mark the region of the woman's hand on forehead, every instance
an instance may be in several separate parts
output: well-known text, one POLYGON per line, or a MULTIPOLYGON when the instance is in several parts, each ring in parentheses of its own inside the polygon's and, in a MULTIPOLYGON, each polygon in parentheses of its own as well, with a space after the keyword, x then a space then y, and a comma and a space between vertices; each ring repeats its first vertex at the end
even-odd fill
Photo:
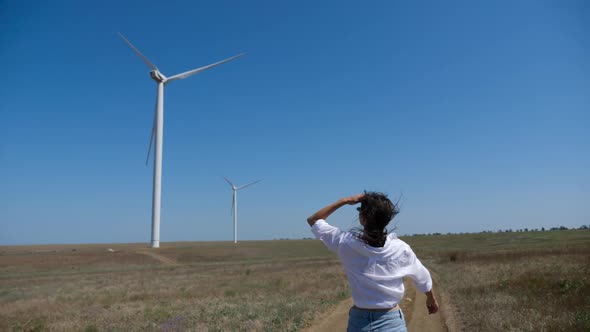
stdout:
POLYGON ((360 203, 362 199, 365 195, 366 194, 363 193, 359 194, 347 197, 343 199, 346 204, 353 205, 360 203))

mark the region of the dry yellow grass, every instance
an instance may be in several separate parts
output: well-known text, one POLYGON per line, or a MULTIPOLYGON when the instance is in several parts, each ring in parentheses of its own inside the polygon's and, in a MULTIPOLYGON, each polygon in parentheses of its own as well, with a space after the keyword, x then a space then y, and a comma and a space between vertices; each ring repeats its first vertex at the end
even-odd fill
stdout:
MULTIPOLYGON (((0 331, 78 330, 93 331, 226 331, 295 331, 308 326, 317 313, 322 313, 349 296, 347 281, 337 258, 318 241, 301 240, 297 241, 276 241, 242 242, 237 247, 230 243, 170 243, 146 256, 144 244, 0 247, 0 331)), ((437 275, 440 288, 444 291, 443 303, 456 321, 446 325, 463 331, 589 331, 590 325, 590 231, 450 235, 405 238, 428 268, 437 275)), ((412 321, 411 310, 405 310, 408 321, 412 321)), ((405 297, 412 298, 413 291, 410 286, 405 297)))
POLYGON ((2 248, 0 258, 0 330, 106 330, 165 331, 188 330, 200 331, 243 330, 253 331, 276 330, 297 330, 310 323, 314 314, 347 297, 348 291, 344 275, 335 257, 317 241, 268 241, 243 243, 236 247, 230 243, 171 244, 156 252, 168 260, 181 263, 177 265, 164 264, 161 260, 141 253, 146 249, 141 246, 89 246, 78 248, 70 246, 57 246, 35 252, 29 248, 2 248), (105 248, 114 248, 114 253, 107 252, 105 248))
POLYGON ((425 263, 438 274, 442 288, 449 297, 455 312, 456 325, 468 331, 590 331, 590 231, 570 231, 488 234, 475 234, 440 236, 412 237, 404 239, 425 257, 425 263))

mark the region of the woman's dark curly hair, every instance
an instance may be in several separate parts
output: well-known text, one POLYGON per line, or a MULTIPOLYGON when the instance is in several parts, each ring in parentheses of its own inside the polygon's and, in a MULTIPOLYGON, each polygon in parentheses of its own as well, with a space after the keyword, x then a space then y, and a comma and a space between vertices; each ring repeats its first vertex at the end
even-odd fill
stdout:
POLYGON ((363 229, 359 229, 355 232, 357 237, 366 244, 373 247, 383 247, 386 241, 387 235, 387 231, 386 227, 389 223, 399 212, 398 206, 390 201, 385 194, 377 192, 365 192, 365 194, 361 200, 361 206, 357 209, 359 212, 359 218, 363 218, 364 224, 363 229))

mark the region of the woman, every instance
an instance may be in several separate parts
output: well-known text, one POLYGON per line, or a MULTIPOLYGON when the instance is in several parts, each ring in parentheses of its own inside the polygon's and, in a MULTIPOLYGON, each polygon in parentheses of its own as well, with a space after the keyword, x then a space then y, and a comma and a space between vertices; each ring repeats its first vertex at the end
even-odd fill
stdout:
POLYGON ((398 305, 404 294, 403 277, 408 276, 414 281, 418 290, 425 293, 427 297, 427 309, 430 314, 438 312, 438 304, 432 290, 432 280, 429 272, 421 263, 409 246, 394 234, 388 234, 386 227, 400 210, 383 193, 365 192, 365 193, 340 199, 336 202, 323 208, 311 216, 307 220, 315 236, 322 241, 332 251, 337 253, 346 273, 351 289, 354 305, 349 312, 348 331, 407 331, 403 315, 398 305), (359 222, 362 227, 349 232, 343 232, 338 228, 330 225, 324 220, 343 205, 354 205, 359 203, 359 222))

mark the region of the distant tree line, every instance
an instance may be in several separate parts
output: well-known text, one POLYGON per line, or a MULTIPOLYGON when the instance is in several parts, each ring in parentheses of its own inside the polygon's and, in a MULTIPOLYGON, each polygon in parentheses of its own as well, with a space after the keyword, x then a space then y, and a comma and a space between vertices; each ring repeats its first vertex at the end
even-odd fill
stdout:
MULTIPOLYGON (((489 230, 482 231, 478 233, 500 233, 523 232, 540 232, 549 231, 572 230, 586 230, 590 229, 590 225, 583 225, 578 228, 569 228, 565 226, 553 227, 547 230, 545 227, 531 229, 527 228, 513 230, 512 228, 506 229, 504 230, 499 228, 496 232, 489 230)), ((436 231, 435 233, 416 233, 410 236, 428 236, 443 235, 436 231)), ((470 234, 470 232, 463 232, 455 233, 449 232, 445 235, 462 234, 470 234)))
MULTIPOLYGON (((513 229, 508 229, 504 230, 500 229, 496 232, 498 233, 505 232, 528 232, 530 231, 535 232, 542 231, 546 231, 545 227, 541 227, 540 231, 538 228, 532 229, 529 230, 528 228, 512 230, 513 229)), ((552 227, 549 229, 550 231, 565 230, 569 230, 570 228, 569 228, 565 226, 560 226, 558 227, 552 227)), ((578 228, 577 229, 582 230, 590 229, 590 225, 583 225, 578 228)), ((571 231, 572 230, 577 230, 575 229, 577 228, 571 228, 571 231)))

